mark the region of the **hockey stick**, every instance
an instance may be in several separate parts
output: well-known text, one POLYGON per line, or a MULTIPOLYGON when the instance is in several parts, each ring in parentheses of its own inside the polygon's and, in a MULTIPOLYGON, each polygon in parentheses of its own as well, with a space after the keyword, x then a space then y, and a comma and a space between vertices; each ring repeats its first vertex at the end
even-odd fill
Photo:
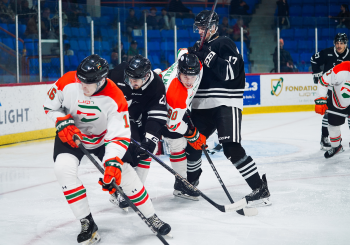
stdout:
POLYGON ((201 50, 203 46, 205 38, 207 34, 209 28, 210 22, 213 16, 218 0, 215 0, 214 4, 211 10, 210 15, 208 19, 208 20, 205 31, 200 43, 199 50, 201 50))
POLYGON ((132 144, 133 143, 150 156, 157 162, 165 168, 171 173, 186 186, 191 188, 198 192, 202 197, 215 207, 222 212, 228 212, 235 211, 241 209, 247 205, 247 200, 244 198, 240 200, 237 202, 227 205, 221 205, 216 203, 191 184, 184 178, 157 157, 153 154, 151 153, 147 150, 141 147, 141 146, 138 142, 133 139, 131 139, 132 144))
MULTIPOLYGON (((215 174, 219 182, 226 194, 231 203, 235 203, 234 202, 232 198, 224 184, 212 161, 206 150, 204 144, 202 147, 202 151, 203 151, 207 159, 215 174)), ((236 211, 238 214, 246 216, 254 216, 258 214, 258 213, 257 209, 252 207, 253 208, 244 208, 236 211)))
MULTIPOLYGON (((139 216, 146 224, 156 235, 161 241, 164 245, 169 245, 163 237, 156 230, 149 222, 139 209, 130 200, 118 185, 113 180, 112 185, 123 197, 125 200, 129 205, 139 216)), ((104 170, 100 165, 91 155, 86 149, 81 142, 78 136, 74 134, 73 139, 80 149, 89 159, 96 167, 102 174, 104 174, 104 170)))
MULTIPOLYGON (((219 182, 226 194, 231 203, 235 203, 234 202, 228 191, 223 182, 216 168, 208 154, 206 150, 204 144, 202 147, 202 151, 203 151, 209 163, 209 164, 213 170, 219 182)), ((246 216, 254 216, 258 214, 258 213, 257 209, 252 207, 253 208, 246 209, 248 208, 244 208, 236 211, 238 214, 246 216)), ((192 127, 194 127, 194 124, 187 110, 186 113, 186 114, 192 127)))
POLYGON ((326 110, 326 113, 332 114, 343 117, 348 118, 350 115, 343 114, 335 112, 328 110, 326 110))

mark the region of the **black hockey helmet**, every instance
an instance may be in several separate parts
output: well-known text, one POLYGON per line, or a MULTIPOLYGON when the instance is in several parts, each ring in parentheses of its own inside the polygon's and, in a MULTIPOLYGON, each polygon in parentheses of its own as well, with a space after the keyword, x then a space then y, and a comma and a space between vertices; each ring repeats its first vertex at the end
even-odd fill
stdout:
POLYGON ((339 33, 335 36, 334 40, 334 44, 335 46, 336 42, 343 42, 346 46, 348 42, 348 38, 346 34, 344 33, 339 33))
POLYGON ((82 82, 88 84, 99 83, 102 79, 107 77, 109 71, 108 62, 97 54, 93 54, 85 58, 79 65, 77 69, 77 78, 82 82))
POLYGON ((192 76, 198 75, 200 72, 200 64, 199 60, 197 56, 193 54, 190 54, 186 53, 185 55, 184 53, 178 61, 178 72, 184 74, 192 76))
MULTIPOLYGON (((202 10, 195 18, 195 25, 198 26, 205 26, 208 22, 208 18, 209 20, 211 11, 209 10, 202 10)), ((218 14, 215 12, 214 11, 212 19, 210 20, 210 24, 214 24, 218 25, 219 19, 218 14)))
POLYGON ((130 60, 128 65, 126 69, 125 70, 125 75, 131 78, 137 79, 141 79, 145 77, 151 70, 151 64, 150 60, 146 58, 141 55, 136 55, 130 60))
MULTIPOLYGON (((198 28, 199 27, 206 27, 207 23, 208 25, 208 19, 209 21, 211 11, 207 10, 203 10, 195 17, 194 30, 195 33, 198 28)), ((209 26, 207 27, 211 28, 213 24, 214 25, 217 27, 218 27, 219 19, 218 14, 215 12, 213 12, 213 15, 209 23, 209 26)))

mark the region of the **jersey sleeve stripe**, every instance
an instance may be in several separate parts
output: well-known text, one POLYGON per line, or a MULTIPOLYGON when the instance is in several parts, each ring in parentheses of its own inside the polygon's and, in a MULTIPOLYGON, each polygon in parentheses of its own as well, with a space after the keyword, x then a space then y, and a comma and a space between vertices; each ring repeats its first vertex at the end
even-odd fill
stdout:
POLYGON ((147 113, 149 114, 165 114, 166 116, 167 112, 167 111, 153 110, 152 110, 147 113))

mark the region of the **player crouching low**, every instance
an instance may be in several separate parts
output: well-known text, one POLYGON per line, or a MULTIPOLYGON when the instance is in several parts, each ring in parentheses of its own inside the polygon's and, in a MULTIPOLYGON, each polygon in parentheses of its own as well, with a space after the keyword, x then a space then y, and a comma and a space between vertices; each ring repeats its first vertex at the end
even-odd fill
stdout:
MULTIPOLYGON (((178 53, 178 61, 166 70, 159 74, 160 75, 166 88, 166 96, 168 113, 167 116, 167 127, 164 127, 162 131, 164 138, 170 149, 170 161, 173 169, 183 177, 186 178, 189 174, 197 169, 187 165, 187 158, 185 153, 185 149, 188 143, 199 150, 206 141, 206 139, 197 129, 190 125, 188 116, 186 115, 186 111, 189 107, 202 79, 202 65, 195 55, 187 53, 187 49, 180 49, 178 53)), ((174 191, 174 196, 192 200, 199 200, 197 197, 201 195, 193 189, 184 185, 182 182, 175 178, 174 191)))
POLYGON ((331 149, 324 153, 325 158, 330 158, 339 153, 344 152, 343 148, 341 144, 341 133, 340 126, 345 123, 345 118, 347 118, 350 113, 350 82, 350 61, 345 61, 340 64, 336 65, 335 67, 324 74, 319 80, 318 89, 320 98, 315 99, 315 112, 319 114, 324 115, 327 111, 328 115, 328 129, 330 137, 331 149), (331 96, 327 97, 327 93, 330 87, 331 89, 331 96))
POLYGON ((45 112, 56 124, 57 131, 54 148, 54 168, 57 179, 65 197, 74 215, 81 223, 81 231, 77 238, 78 243, 87 245, 93 244, 99 241, 100 237, 97 232, 98 228, 91 214, 86 193, 86 189, 77 175, 79 165, 84 155, 72 139, 73 135, 78 135, 85 148, 92 154, 96 155, 104 164, 105 169, 104 178, 99 180, 104 189, 111 193, 115 191, 111 185, 113 180, 122 187, 124 192, 162 236, 170 233, 171 227, 159 219, 155 213, 153 205, 145 188, 133 168, 126 162, 121 161, 130 143, 130 132, 128 106, 123 94, 111 80, 107 79, 108 70, 108 62, 97 55, 90 55, 82 61, 77 70, 66 73, 49 89, 44 105, 45 112))

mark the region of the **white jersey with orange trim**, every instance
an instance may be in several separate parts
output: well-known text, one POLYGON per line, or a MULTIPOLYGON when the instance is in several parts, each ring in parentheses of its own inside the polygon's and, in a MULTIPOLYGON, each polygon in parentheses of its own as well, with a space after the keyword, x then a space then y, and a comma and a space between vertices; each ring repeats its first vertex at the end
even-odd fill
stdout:
MULTIPOLYGON (((167 123, 166 125, 170 132, 176 132, 181 134, 185 134, 187 130, 188 126, 183 120, 183 118, 193 99, 193 98, 197 91, 202 78, 203 72, 203 67, 200 61, 200 72, 197 78, 192 87, 193 88, 188 89, 181 83, 178 77, 178 62, 175 62, 174 64, 164 71, 159 74, 161 77, 166 88, 167 114, 167 123)), ((178 50, 178 60, 184 54, 189 52, 184 48, 178 50)))
POLYGON ((339 109, 346 109, 350 104, 350 61, 345 61, 337 65, 327 72, 320 78, 318 88, 320 97, 327 97, 327 93, 328 89, 332 89, 332 101, 334 106, 339 109))
POLYGON ((118 157, 121 159, 124 155, 130 143, 130 135, 131 137, 128 109, 127 103, 122 92, 109 78, 98 93, 91 96, 85 96, 82 89, 81 83, 76 80, 76 70, 65 74, 52 86, 48 92, 44 105, 45 112, 55 123, 58 117, 63 117, 70 113, 74 119, 75 125, 81 132, 83 137, 82 142, 87 149, 94 149, 104 144, 106 145, 105 155, 103 161, 104 162, 108 159, 118 157))

